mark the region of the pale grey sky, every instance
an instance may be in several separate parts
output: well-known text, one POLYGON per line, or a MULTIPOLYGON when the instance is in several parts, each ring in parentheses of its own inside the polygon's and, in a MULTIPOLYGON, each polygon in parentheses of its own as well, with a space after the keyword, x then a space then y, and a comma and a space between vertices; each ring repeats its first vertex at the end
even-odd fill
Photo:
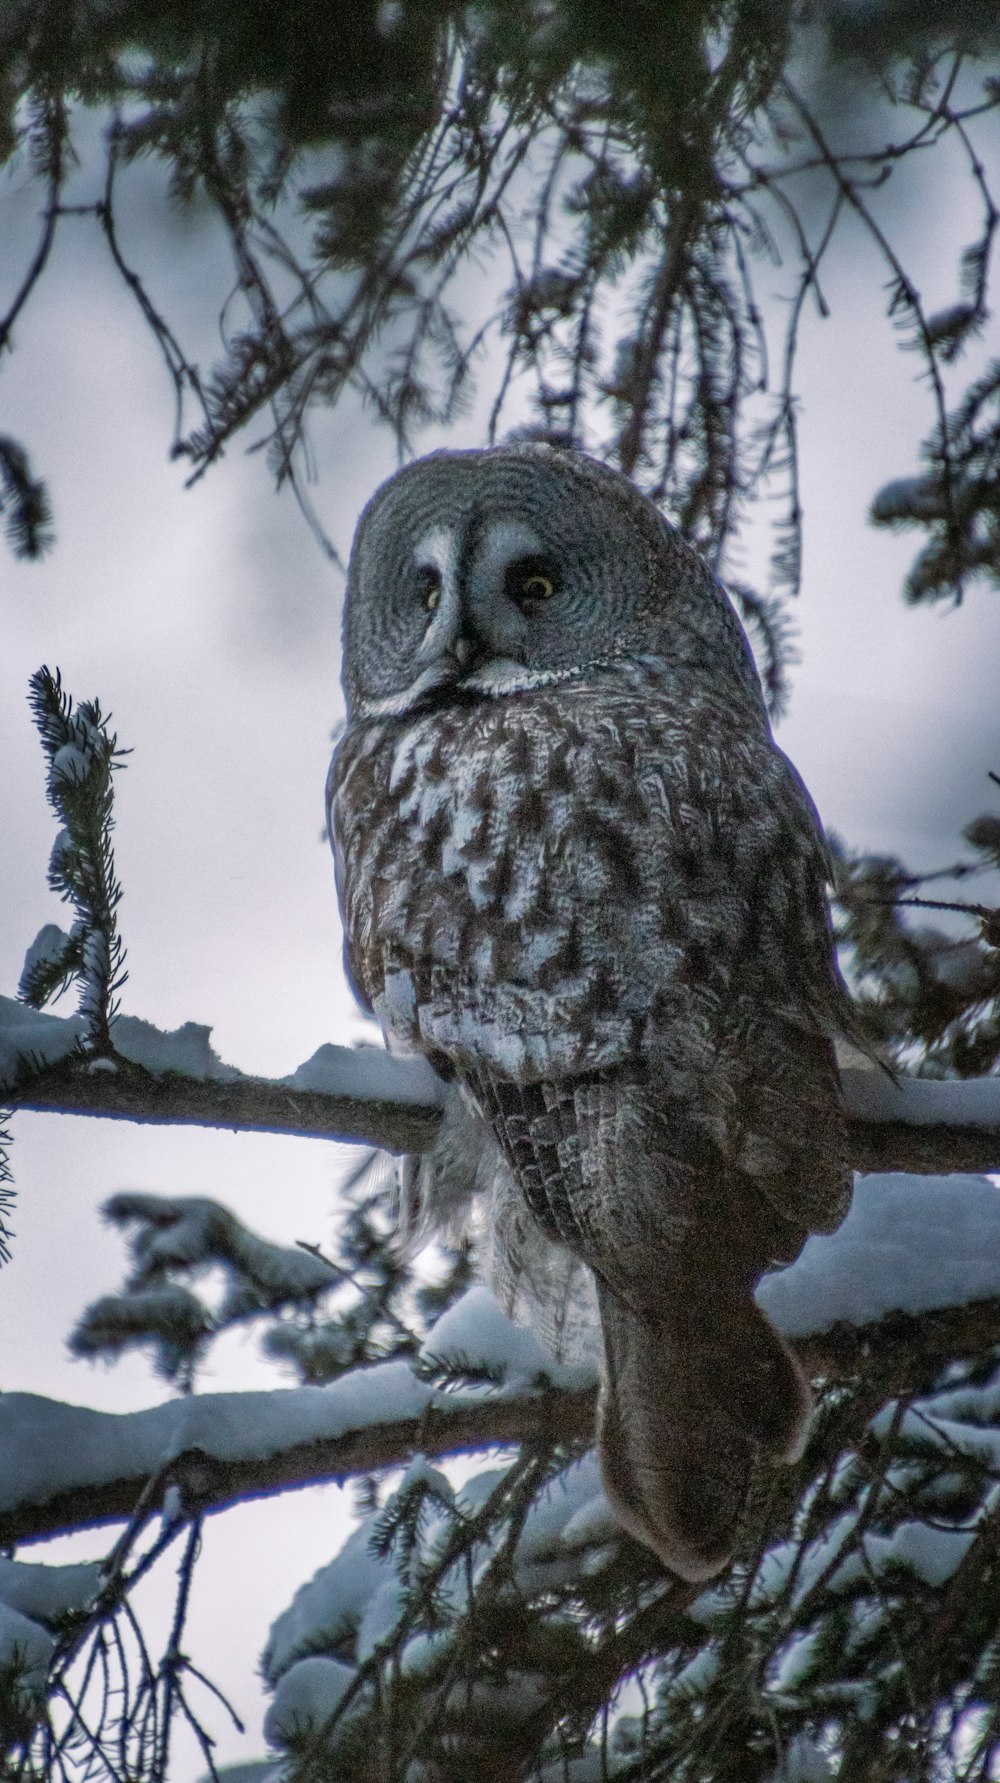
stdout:
MULTIPOLYGON (((25 949, 43 923, 61 916, 44 878, 55 827, 44 802, 42 758, 24 701, 29 674, 46 661, 76 697, 99 696, 133 755, 118 784, 117 851, 129 969, 125 1007, 168 1028, 190 1019, 212 1023, 220 1055, 248 1071, 285 1074, 327 1040, 347 1041, 363 1032, 343 983, 332 871, 320 828, 330 732, 339 717, 339 577, 316 547, 290 498, 273 496, 263 457, 231 452, 192 492, 167 456, 172 399, 155 346, 98 244, 92 223, 70 226, 17 334, 17 353, 3 366, 2 428, 25 440, 53 489, 58 549, 37 567, 0 557, 0 747, 5 765, 0 895, 0 993, 14 993, 25 949)), ((914 542, 873 533, 864 516, 880 483, 913 470, 929 411, 912 356, 896 353, 884 310, 883 274, 857 234, 832 261, 825 281, 833 319, 806 316, 800 358, 807 578, 797 611, 802 659, 780 741, 799 766, 826 821, 857 845, 899 851, 917 865, 953 858, 963 823, 989 804, 988 768, 1000 769, 1000 601, 981 588, 960 611, 904 610, 898 593, 914 542)), ((119 1187, 214 1195, 274 1239, 325 1241, 345 1153, 316 1143, 23 1114, 15 1122, 18 1201, 15 1260, 0 1278, 1 1388, 26 1388, 115 1410, 147 1405, 164 1391, 137 1357, 108 1372, 68 1360, 63 1338, 84 1303, 121 1280, 122 1245, 97 1222, 98 1204, 119 1187)), ((214 1518, 196 1583, 191 1644, 251 1724, 245 1741, 221 1728, 220 1761, 261 1752, 254 1667, 271 1618, 339 1543, 344 1495, 333 1487, 214 1518)), ((392 447, 356 409, 315 423, 316 509, 343 550, 362 502, 393 463, 392 447)), ((955 255, 973 228, 962 187, 942 190, 933 171, 909 222, 911 265, 931 308, 953 301, 955 255)), ((211 325, 200 309, 200 231, 171 221, 168 252, 147 267, 160 304, 208 351, 211 325)), ((204 1387, 279 1383, 245 1338, 228 1338, 211 1358, 204 1387)), ((23 248, 35 194, 6 192, 7 241, 23 248)), ((153 179, 140 172, 130 220, 162 205, 153 179)), ((61 1553, 100 1555, 108 1541, 102 1533, 57 1545, 61 1553)), ((197 1769, 191 1746, 180 1739, 173 1774, 184 1783, 197 1769)), ((476 413, 462 427, 461 443, 476 443, 476 413)))

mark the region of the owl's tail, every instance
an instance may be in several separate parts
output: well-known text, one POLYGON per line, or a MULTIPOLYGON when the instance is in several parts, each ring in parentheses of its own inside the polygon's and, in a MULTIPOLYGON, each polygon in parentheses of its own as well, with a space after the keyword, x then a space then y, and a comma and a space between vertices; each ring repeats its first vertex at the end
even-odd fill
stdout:
POLYGON ((599 1425, 599 1450, 605 1490, 624 1528, 656 1551, 666 1568, 695 1583, 715 1575, 731 1558, 758 1455, 793 1461, 801 1453, 813 1398, 795 1356, 747 1292, 740 1296, 689 1282, 680 1302, 653 1319, 637 1314, 602 1283, 598 1286, 606 1359, 599 1425))

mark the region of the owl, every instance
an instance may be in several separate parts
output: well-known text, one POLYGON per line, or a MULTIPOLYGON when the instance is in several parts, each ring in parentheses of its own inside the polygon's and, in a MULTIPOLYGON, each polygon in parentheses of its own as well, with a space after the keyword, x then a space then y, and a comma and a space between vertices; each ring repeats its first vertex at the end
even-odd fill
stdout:
POLYGON ((749 646, 729 599, 702 559, 626 479, 583 454, 519 442, 487 450, 436 452, 393 475, 365 507, 351 552, 344 624, 346 727, 330 768, 328 800, 349 977, 395 1050, 422 1053, 453 1085, 472 1146, 501 1165, 505 1218, 593 1283, 604 1351, 597 1438, 605 1488, 622 1524, 686 1581, 709 1578, 732 1557, 757 1463, 800 1454, 812 1400, 796 1359, 753 1300, 761 1273, 796 1256, 809 1233, 833 1229, 849 1205, 850 1182, 833 1038, 851 1025, 846 994, 835 965, 825 890, 828 864, 818 818, 798 775, 774 742, 749 646))

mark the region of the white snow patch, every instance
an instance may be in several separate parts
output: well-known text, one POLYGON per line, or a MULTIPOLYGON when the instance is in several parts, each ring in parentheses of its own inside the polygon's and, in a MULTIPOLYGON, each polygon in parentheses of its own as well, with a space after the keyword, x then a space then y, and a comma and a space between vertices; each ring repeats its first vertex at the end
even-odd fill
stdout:
POLYGON ((403 1676, 423 1676, 433 1671, 444 1655, 448 1653, 453 1645, 454 1637, 450 1630, 439 1630, 431 1633, 420 1632, 408 1640, 401 1653, 399 1663, 403 1676))
POLYGON ((721 1654, 718 1642, 710 1641, 683 1667, 669 1685, 667 1693, 669 1697, 695 1697, 704 1694, 718 1675, 721 1664, 721 1654))
POLYGON ((52 756, 51 771, 55 779, 67 780, 74 784, 80 784, 88 777, 94 762, 94 755, 71 744, 65 744, 52 756))
POLYGON ((58 1621, 70 1613, 87 1610, 102 1587, 103 1568, 100 1562, 53 1565, 28 1563, 0 1557, 0 1602, 37 1622, 48 1624, 58 1621))
POLYGON ((622 1527, 611 1506, 602 1490, 576 1510, 563 1527, 561 1540, 564 1545, 573 1549, 602 1547, 606 1544, 619 1545, 622 1537, 622 1527))
MULTIPOLYGON (((994 1468, 1000 1467, 1000 1430, 971 1421, 959 1422, 939 1414, 935 1401, 914 1402, 898 1424, 899 1433, 915 1443, 934 1448, 956 1459, 964 1455, 994 1468)), ((896 1405, 892 1402, 871 1419, 870 1428, 875 1435, 885 1438, 895 1421, 896 1405)), ((991 1388, 984 1388, 981 1411, 988 1416, 987 1408, 994 1396, 991 1388)))
POLYGON ((77 1049, 84 1036, 85 1026, 80 1016, 59 1017, 41 1012, 15 999, 0 996, 0 1088, 10 1084, 17 1078, 21 1061, 26 1058, 47 1065, 56 1063, 77 1049))
POLYGON ((932 477, 910 477, 892 480, 878 491, 871 504, 872 520, 884 523, 940 519, 946 510, 941 485, 932 477))
POLYGON ((385 1577, 366 1606, 358 1630, 356 1648, 356 1656, 359 1664, 364 1663, 381 1646, 398 1633, 405 1610, 403 1584, 394 1571, 385 1577))
POLYGON ((420 1354, 424 1361, 441 1363, 450 1368, 488 1371, 502 1374, 508 1383, 531 1383, 541 1376, 550 1377, 553 1373, 553 1362, 532 1331, 511 1322, 489 1289, 482 1284, 471 1288, 438 1319, 423 1341, 420 1354))
POLYGON ((174 1031, 162 1031, 150 1023, 134 1016, 120 1016, 111 1030, 114 1047, 127 1059, 155 1073, 170 1071, 187 1077, 231 1081, 239 1078, 243 1073, 220 1060, 210 1044, 211 1026, 188 1021, 174 1031))
POLYGON ((988 1077, 958 1081, 905 1078, 894 1081, 880 1070, 846 1068, 840 1074, 849 1116, 855 1119, 874 1122, 899 1122, 917 1126, 945 1124, 1000 1130, 1000 1077, 988 1077))
POLYGON ((888 1568, 897 1565, 914 1574, 930 1587, 939 1588, 953 1575, 975 1538, 974 1530, 948 1530, 932 1527, 920 1521, 906 1521, 897 1526, 890 1537, 867 1533, 863 1539, 864 1559, 859 1551, 851 1554, 837 1570, 831 1582, 831 1589, 841 1590, 875 1573, 884 1576, 888 1568))
POLYGON ((808 1732, 802 1731, 793 1736, 781 1762, 773 1775, 774 1783, 827 1783, 834 1773, 831 1759, 821 1749, 808 1732))
POLYGON ((179 1486, 175 1483, 170 1483, 164 1493, 161 1514, 161 1531, 165 1533, 183 1519, 183 1499, 179 1486))
POLYGON ((444 1506, 454 1505, 455 1494, 451 1483, 440 1469, 435 1468, 424 1454, 418 1452, 411 1459, 406 1468, 399 1486, 391 1497, 396 1498, 409 1489, 418 1484, 431 1491, 444 1506))
MULTIPOLYGON (((288 1746, 298 1739, 320 1732, 335 1714, 356 1676, 355 1669, 329 1657, 315 1656, 298 1661, 282 1678, 264 1720, 264 1736, 274 1746, 288 1746)), ((363 1700, 359 1692, 358 1703, 363 1700)))
POLYGON ((578 1567, 578 1557, 572 1550, 577 1543, 567 1544, 565 1533, 576 1514, 585 1508, 589 1508, 602 1491, 599 1466, 595 1452, 591 1451, 559 1474, 535 1499, 527 1514, 515 1552, 516 1574, 527 1590, 539 1585, 550 1568, 570 1576, 578 1567))
POLYGON ((327 1043, 321 1046, 309 1059, 281 1081, 293 1088, 366 1100, 383 1100, 434 1107, 443 1105, 444 1086, 432 1067, 421 1057, 399 1057, 374 1046, 344 1047, 327 1043))
POLYGON ((157 1266, 190 1266, 222 1260, 244 1272, 253 1282, 272 1296, 293 1298, 321 1292, 341 1278, 333 1265, 303 1248, 274 1244, 249 1231, 228 1209, 206 1197, 172 1197, 125 1190, 111 1197, 103 1209, 105 1218, 116 1225, 139 1224, 139 1232, 129 1240, 133 1257, 143 1272, 159 1273, 157 1266))
POLYGON ((776 1602, 786 1585, 797 1560, 800 1551, 799 1544, 789 1541, 776 1544, 765 1552, 758 1567, 751 1590, 750 1603, 755 1609, 776 1602))
POLYGON ((297 1659, 335 1645, 356 1632, 365 1610, 384 1581, 392 1561, 375 1556, 370 1549, 371 1520, 367 1520, 351 1534, 339 1553, 298 1589, 289 1606, 272 1625, 261 1663, 265 1678, 273 1685, 297 1659))
POLYGON ((0 1672, 11 1670, 17 1673, 19 1694, 29 1702, 44 1698, 48 1670, 55 1647, 55 1639, 34 1621, 0 1601, 0 1672))
MULTIPOLYGON (((40 964, 49 964, 61 960, 70 944, 71 936, 57 924, 49 923, 42 927, 26 951, 21 977, 22 985, 28 976, 40 964)), ((66 832, 60 832, 61 837, 66 832)))
MULTIPOLYGON (((124 1057, 154 1072, 173 1071, 189 1077, 233 1080, 243 1075, 237 1070, 220 1062, 210 1045, 211 1028, 191 1021, 168 1033, 137 1017, 120 1016, 112 1029, 114 1046, 124 1057)), ((81 1014, 65 1017, 40 1012, 14 999, 0 996, 0 1087, 13 1081, 23 1056, 47 1065, 57 1063, 77 1049, 87 1030, 81 1014)))
MULTIPOLYGON (((857 1178, 850 1213, 835 1234, 811 1237, 793 1266, 764 1278, 757 1290, 757 1302, 785 1335, 793 1337, 824 1330, 840 1320, 858 1326, 877 1321, 894 1311, 914 1313, 1000 1296, 1000 1190, 986 1178, 971 1175, 927 1176, 887 1174, 857 1178)), ((926 1087, 968 1089, 974 1085, 935 1085, 926 1087)))
MULTIPOLYGON (((423 1057, 399 1057, 372 1045, 353 1048, 325 1044, 279 1084, 328 1095, 432 1107, 443 1107, 444 1085, 423 1057)), ((154 1073, 173 1072, 195 1079, 225 1081, 242 1080, 246 1074, 220 1060, 211 1045, 211 1026, 191 1021, 169 1032, 135 1016, 118 1016, 112 1027, 113 1046, 122 1056, 154 1073)), ((76 1050, 87 1034, 83 1015, 62 1017, 38 1011, 17 1000, 0 996, 0 1089, 15 1080, 22 1057, 54 1064, 76 1050)), ((55 957, 65 939, 56 925, 46 925, 29 951, 26 965, 35 957, 55 957)))
POLYGON ((853 1506, 830 1522, 815 1541, 809 1544, 796 1578, 791 1608, 798 1609, 819 1579, 833 1576, 838 1558, 847 1550, 856 1529, 858 1509, 853 1506))
POLYGON ((816 1627, 803 1632, 796 1632, 780 1651, 769 1675, 768 1687, 772 1692, 780 1695, 792 1692, 799 1686, 813 1665, 822 1639, 822 1628, 816 1627))
POLYGON ((273 1760, 263 1759, 236 1763, 218 1767, 213 1780, 211 1773, 205 1773, 198 1779, 198 1783, 281 1783, 282 1770, 273 1760))
MULTIPOLYGON (((76 846, 70 831, 64 827, 59 829, 54 840, 50 854, 49 871, 52 876, 64 871, 68 858, 76 855, 76 846)), ((57 925, 46 925, 51 928, 57 925)))
POLYGON ((327 1386, 253 1392, 196 1395, 138 1412, 119 1414, 99 1412, 26 1393, 0 1394, 0 1510, 45 1503, 60 1493, 156 1472, 164 1463, 192 1449, 231 1463, 266 1459, 301 1444, 338 1438, 350 1431, 419 1417, 435 1397, 431 1388, 417 1379, 405 1362, 389 1362, 346 1374, 327 1386))

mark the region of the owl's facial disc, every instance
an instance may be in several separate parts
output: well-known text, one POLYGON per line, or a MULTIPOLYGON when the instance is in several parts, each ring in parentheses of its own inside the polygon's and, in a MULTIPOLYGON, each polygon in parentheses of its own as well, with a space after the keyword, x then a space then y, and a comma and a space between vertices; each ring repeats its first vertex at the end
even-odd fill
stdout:
POLYGON ((517 445, 478 452, 434 454, 403 469, 377 492, 362 518, 352 552, 345 617, 345 686, 352 715, 402 716, 432 700, 503 695, 577 678, 592 668, 659 643, 673 606, 671 565, 658 581, 657 557, 669 548, 661 520, 618 480, 587 460, 541 447, 517 445))

